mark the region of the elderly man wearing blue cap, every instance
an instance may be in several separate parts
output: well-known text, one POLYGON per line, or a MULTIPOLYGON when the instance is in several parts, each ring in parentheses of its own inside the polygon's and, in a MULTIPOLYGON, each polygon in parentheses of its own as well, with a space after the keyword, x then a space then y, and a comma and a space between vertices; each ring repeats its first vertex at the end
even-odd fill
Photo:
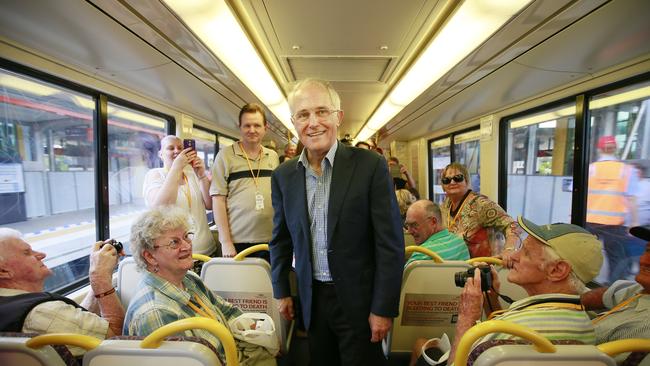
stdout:
POLYGON ((594 320, 597 332, 597 343, 603 343, 616 340, 632 338, 650 338, 650 225, 632 227, 629 232, 636 237, 647 242, 645 251, 641 256, 639 262, 639 271, 635 278, 636 281, 618 280, 608 287, 593 290, 583 295, 582 300, 585 306, 591 310, 607 309, 594 320))
MULTIPOLYGON (((519 324, 541 332, 550 340, 577 340, 587 344, 596 344, 596 336, 590 319, 581 304, 579 295, 587 290, 585 284, 593 280, 599 272, 603 261, 601 242, 593 235, 579 226, 561 223, 544 225, 537 225, 519 216, 518 221, 523 233, 527 236, 516 251, 504 264, 510 269, 507 279, 525 289, 529 297, 516 301, 494 318, 519 324)), ((480 271, 475 271, 475 276, 468 279, 461 295, 458 320, 455 337, 450 356, 452 360, 458 343, 463 334, 481 319, 484 298, 482 293, 480 271)), ((518 338, 510 334, 489 334, 476 344, 488 340, 518 338)), ((499 293, 498 278, 493 268, 493 292, 499 293)))

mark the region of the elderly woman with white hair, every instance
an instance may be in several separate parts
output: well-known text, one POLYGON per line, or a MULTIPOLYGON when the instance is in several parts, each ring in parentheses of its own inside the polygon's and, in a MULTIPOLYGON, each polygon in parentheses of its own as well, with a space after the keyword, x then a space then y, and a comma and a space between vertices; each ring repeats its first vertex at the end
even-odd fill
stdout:
POLYGON ((211 256, 216 254, 216 243, 209 229, 206 213, 206 209, 212 209, 212 201, 209 193, 210 179, 207 175, 204 163, 192 148, 184 148, 180 138, 173 135, 168 135, 161 140, 159 155, 163 162, 163 167, 149 170, 144 178, 143 191, 145 202, 148 207, 156 207, 172 205, 182 208, 190 214, 196 225, 194 241, 194 252, 211 256))
MULTIPOLYGON (((139 285, 139 289, 130 303, 125 318, 123 334, 145 336, 164 325, 182 319, 199 316, 213 318, 229 328, 229 322, 242 314, 241 310, 210 291, 196 274, 190 271, 193 265, 192 256, 192 223, 184 210, 171 206, 154 208, 140 216, 132 226, 130 242, 132 253, 139 270, 144 271, 144 275, 139 285)), ((236 341, 241 365, 276 365, 274 356, 264 348, 241 341, 236 341)), ((185 331, 185 335, 200 337, 211 343, 224 356, 224 350, 216 336, 204 330, 185 331)))

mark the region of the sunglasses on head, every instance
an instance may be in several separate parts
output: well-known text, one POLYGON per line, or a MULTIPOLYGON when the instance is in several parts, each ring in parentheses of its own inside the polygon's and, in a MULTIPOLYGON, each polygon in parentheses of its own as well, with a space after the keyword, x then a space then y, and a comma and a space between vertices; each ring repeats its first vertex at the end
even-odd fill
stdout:
POLYGON ((443 184, 447 184, 451 183, 452 180, 457 183, 463 182, 464 180, 464 176, 461 174, 457 174, 457 175, 450 177, 443 177, 441 180, 443 184))

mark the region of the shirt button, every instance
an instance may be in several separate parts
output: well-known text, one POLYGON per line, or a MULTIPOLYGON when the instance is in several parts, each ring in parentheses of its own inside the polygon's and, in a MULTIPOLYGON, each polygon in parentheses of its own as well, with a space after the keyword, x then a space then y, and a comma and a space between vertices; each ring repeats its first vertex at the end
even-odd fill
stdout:
POLYGON ((320 205, 319 204, 318 209, 322 209, 322 206, 320 205))

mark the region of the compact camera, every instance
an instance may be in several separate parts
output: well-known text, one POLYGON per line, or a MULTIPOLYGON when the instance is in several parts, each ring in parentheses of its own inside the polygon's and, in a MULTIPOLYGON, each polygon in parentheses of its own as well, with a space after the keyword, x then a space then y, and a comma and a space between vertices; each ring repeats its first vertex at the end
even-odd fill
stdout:
POLYGON ((116 250, 118 254, 119 253, 122 252, 123 248, 123 244, 120 242, 114 239, 111 239, 111 241, 107 243, 101 245, 100 248, 104 246, 105 244, 109 244, 113 246, 116 250))
POLYGON ((491 289, 492 285, 492 279, 491 268, 488 266, 479 266, 477 267, 473 267, 465 271, 455 273, 454 276, 455 283, 457 287, 464 287, 467 280, 467 278, 473 278, 476 269, 480 270, 481 284, 481 291, 485 292, 491 289))

